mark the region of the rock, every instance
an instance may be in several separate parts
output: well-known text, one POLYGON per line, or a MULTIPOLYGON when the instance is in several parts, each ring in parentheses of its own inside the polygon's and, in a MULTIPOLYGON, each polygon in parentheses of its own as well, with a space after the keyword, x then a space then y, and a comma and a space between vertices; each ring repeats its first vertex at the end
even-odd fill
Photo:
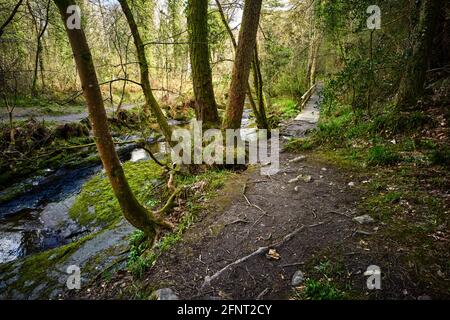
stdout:
POLYGON ((299 270, 295 272, 292 278, 291 285, 295 287, 303 283, 304 279, 304 275, 302 271, 299 270))
POLYGON ((350 182, 349 181, 348 186, 352 187, 356 185, 355 184, 354 182, 350 182))
POLYGON ((288 161, 291 163, 302 161, 306 159, 306 156, 302 156, 304 155, 300 156, 290 160, 288 161))
POLYGON ((357 222, 361 224, 369 224, 374 222, 374 219, 370 216, 366 214, 364 215, 353 218, 353 221, 357 222))
POLYGON ((303 176, 303 181, 307 183, 312 181, 312 177, 309 175, 305 176, 303 176))
POLYGON ((179 300, 179 298, 174 292, 171 288, 161 288, 163 289, 159 289, 152 293, 151 297, 155 300, 179 300))

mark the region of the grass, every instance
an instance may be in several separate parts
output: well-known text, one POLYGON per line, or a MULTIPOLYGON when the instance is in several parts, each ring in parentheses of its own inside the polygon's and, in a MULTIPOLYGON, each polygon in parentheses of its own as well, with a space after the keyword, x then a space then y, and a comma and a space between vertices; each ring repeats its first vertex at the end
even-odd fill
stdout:
MULTIPOLYGON (((450 255, 448 249, 449 204, 447 195, 450 178, 448 168, 450 161, 450 147, 430 133, 437 126, 432 114, 421 110, 407 113, 398 111, 388 105, 375 107, 371 117, 344 105, 333 102, 329 108, 322 110, 320 122, 316 130, 306 138, 290 140, 285 146, 288 151, 310 151, 311 156, 340 168, 356 181, 367 181, 356 185, 361 196, 358 202, 358 215, 368 214, 375 219, 376 230, 366 229, 372 234, 355 240, 362 240, 369 245, 370 252, 360 251, 356 260, 345 256, 344 252, 327 253, 326 261, 314 261, 304 269, 309 278, 302 287, 294 293, 296 298, 304 299, 375 298, 383 297, 398 298, 404 288, 417 297, 425 292, 436 298, 450 296, 447 279, 450 272, 450 255), (364 268, 375 261, 386 270, 384 282, 387 287, 381 292, 367 292, 360 276, 336 276, 336 272, 330 272, 330 266, 338 265, 342 260, 349 275, 357 268, 364 268)), ((353 250, 360 244, 349 244, 351 240, 345 250, 353 250)), ((322 260, 325 255, 317 254, 322 260)))
POLYGON ((146 270, 152 266, 160 255, 168 250, 175 244, 181 240, 183 234, 195 221, 198 214, 203 208, 202 203, 211 197, 213 197, 216 193, 234 173, 224 170, 211 169, 199 175, 190 175, 177 177, 177 186, 183 186, 186 191, 196 185, 205 185, 202 191, 197 193, 191 194, 187 199, 183 214, 177 223, 176 229, 172 232, 166 235, 161 239, 150 249, 147 243, 143 241, 144 234, 140 231, 136 231, 130 238, 130 252, 127 266, 134 276, 138 278, 142 277, 146 270))
POLYGON ((272 101, 271 105, 271 109, 276 112, 280 114, 281 118, 286 119, 292 118, 293 117, 297 115, 299 111, 297 105, 297 104, 293 99, 284 97, 280 97, 282 98, 277 98, 272 101))
POLYGON ((307 300, 341 300, 349 297, 347 284, 341 279, 346 279, 345 269, 341 261, 336 260, 334 261, 330 259, 325 255, 320 258, 313 258, 304 266, 308 271, 309 277, 306 279, 304 284, 294 289, 294 299, 307 300))

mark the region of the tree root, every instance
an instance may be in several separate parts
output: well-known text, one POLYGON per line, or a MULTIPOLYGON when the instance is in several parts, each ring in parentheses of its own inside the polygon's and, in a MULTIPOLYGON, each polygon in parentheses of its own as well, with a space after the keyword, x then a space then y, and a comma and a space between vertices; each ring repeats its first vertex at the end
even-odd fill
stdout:
MULTIPOLYGON (((297 234, 302 231, 306 227, 303 225, 284 237, 280 241, 268 246, 259 248, 255 251, 250 254, 239 259, 227 265, 217 272, 211 276, 206 275, 203 283, 201 287, 202 289, 206 287, 211 285, 211 282, 217 278, 225 272, 234 266, 239 264, 255 256, 268 253, 271 248, 277 248, 283 245, 289 241, 297 234)), ((307 226, 309 228, 315 227, 327 223, 325 222, 319 222, 319 223, 307 226)))

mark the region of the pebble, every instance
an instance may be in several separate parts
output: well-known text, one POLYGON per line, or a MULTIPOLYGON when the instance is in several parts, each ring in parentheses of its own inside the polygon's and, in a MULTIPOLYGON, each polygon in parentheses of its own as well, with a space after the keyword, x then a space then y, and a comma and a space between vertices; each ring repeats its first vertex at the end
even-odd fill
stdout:
POLYGON ((373 223, 374 221, 374 219, 370 216, 366 214, 364 215, 355 217, 354 219, 353 217, 353 221, 357 222, 361 224, 366 224, 373 223))
POLYGON ((304 275, 302 271, 299 270, 295 272, 292 278, 291 285, 295 287, 303 283, 304 279, 304 275))
POLYGON ((174 292, 171 288, 163 288, 155 291, 152 295, 157 300, 179 300, 179 298, 174 292))

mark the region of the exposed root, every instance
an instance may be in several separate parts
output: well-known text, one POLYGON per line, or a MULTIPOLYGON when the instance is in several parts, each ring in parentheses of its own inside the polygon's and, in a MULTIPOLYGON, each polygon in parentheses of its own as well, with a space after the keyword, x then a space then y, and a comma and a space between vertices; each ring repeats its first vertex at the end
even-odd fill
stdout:
MULTIPOLYGON (((239 259, 227 265, 217 272, 211 276, 206 276, 203 283, 201 287, 202 289, 206 287, 211 285, 211 282, 220 276, 234 266, 239 264, 255 256, 268 253, 271 248, 275 248, 279 247, 283 245, 289 241, 297 234, 302 231, 305 227, 303 224, 302 226, 296 229, 284 237, 280 241, 268 246, 259 248, 255 251, 250 254, 239 259)), ((315 227, 327 223, 325 222, 319 222, 319 223, 307 226, 305 226, 309 228, 315 227)))

